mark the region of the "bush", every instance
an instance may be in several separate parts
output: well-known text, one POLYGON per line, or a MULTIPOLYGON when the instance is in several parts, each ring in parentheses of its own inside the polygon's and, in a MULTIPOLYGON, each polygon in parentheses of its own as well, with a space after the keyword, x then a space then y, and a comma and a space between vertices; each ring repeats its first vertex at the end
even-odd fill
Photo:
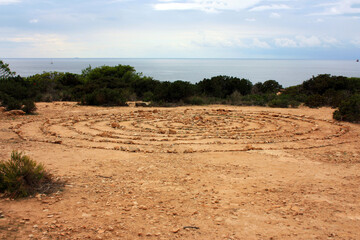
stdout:
POLYGON ((195 105, 204 105, 205 103, 204 99, 201 97, 197 96, 194 96, 190 97, 186 99, 185 98, 185 102, 186 104, 195 105))
POLYGON ((326 99, 322 95, 316 94, 315 95, 311 95, 306 99, 305 104, 307 106, 311 108, 316 108, 321 107, 326 105, 326 99))
POLYGON ((84 96, 84 99, 83 104, 88 105, 102 106, 106 105, 108 106, 112 106, 116 105, 121 106, 125 105, 126 100, 122 95, 120 91, 121 90, 114 89, 104 88, 102 89, 98 89, 91 93, 84 96))
POLYGON ((288 108, 289 104, 289 102, 285 99, 277 98, 272 100, 268 103, 268 104, 269 107, 278 108, 276 107, 281 108, 288 108))
POLYGON ((347 100, 343 101, 340 105, 338 110, 336 110, 333 114, 333 118, 337 120, 342 121, 354 122, 359 123, 360 121, 360 94, 355 94, 347 100))
POLYGON ((1 96, 2 103, 0 104, 5 107, 7 111, 14 110, 20 110, 22 105, 20 101, 12 97, 5 94, 4 93, 2 98, 1 96))
POLYGON ((37 109, 35 104, 34 101, 33 101, 29 99, 28 99, 24 101, 24 106, 23 104, 22 110, 27 114, 31 114, 35 112, 36 110, 37 109))
POLYGON ((26 197, 31 195, 41 190, 43 185, 51 181, 51 177, 45 170, 42 164, 38 164, 38 163, 22 153, 21 152, 13 151, 10 160, 0 162, 0 191, 3 192, 12 197, 26 197))

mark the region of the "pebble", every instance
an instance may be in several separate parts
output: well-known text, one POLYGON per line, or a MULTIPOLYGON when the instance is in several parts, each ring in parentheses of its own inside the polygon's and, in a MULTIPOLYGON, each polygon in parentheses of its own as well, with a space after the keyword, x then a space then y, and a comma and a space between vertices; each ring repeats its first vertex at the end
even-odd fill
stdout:
POLYGON ((139 148, 132 146, 129 147, 129 152, 138 152, 141 150, 139 148))
POLYGON ((91 214, 84 213, 83 212, 82 217, 87 218, 88 218, 92 216, 91 214))
POLYGON ((148 208, 146 206, 142 205, 138 207, 140 208, 139 209, 143 210, 147 210, 148 208))

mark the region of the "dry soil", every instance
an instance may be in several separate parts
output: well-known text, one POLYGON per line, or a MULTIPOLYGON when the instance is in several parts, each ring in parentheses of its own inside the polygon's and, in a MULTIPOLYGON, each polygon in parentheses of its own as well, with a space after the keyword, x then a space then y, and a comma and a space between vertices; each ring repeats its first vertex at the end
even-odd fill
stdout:
POLYGON ((23 200, 0 199, 0 239, 331 239, 360 239, 360 164, 359 125, 332 121, 332 108, 311 109, 302 107, 298 109, 282 109, 255 107, 216 106, 165 108, 136 108, 124 107, 108 108, 79 106, 72 102, 50 103, 37 103, 38 114, 30 116, 6 116, 0 112, 0 160, 7 160, 13 150, 20 150, 38 162, 42 162, 49 172, 67 182, 63 190, 50 195, 39 195, 23 200))

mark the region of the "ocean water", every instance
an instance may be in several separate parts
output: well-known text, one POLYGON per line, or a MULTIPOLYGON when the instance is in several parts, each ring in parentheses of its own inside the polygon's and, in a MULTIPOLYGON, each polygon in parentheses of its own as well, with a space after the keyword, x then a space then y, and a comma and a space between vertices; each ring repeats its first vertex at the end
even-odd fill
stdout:
POLYGON ((120 64, 133 66, 137 71, 161 81, 171 81, 182 80, 194 83, 198 82, 204 79, 219 75, 225 75, 248 79, 255 84, 257 82, 263 82, 267 80, 276 80, 285 87, 297 85, 308 79, 319 74, 328 74, 345 76, 350 77, 360 77, 360 63, 353 60, 271 60, 249 59, 159 59, 121 58, 57 58, 53 59, 47 58, 36 59, 26 58, 11 58, 2 60, 10 65, 10 69, 20 75, 25 77, 39 73, 52 71, 78 73, 90 65, 94 68, 102 65, 114 66, 120 64))

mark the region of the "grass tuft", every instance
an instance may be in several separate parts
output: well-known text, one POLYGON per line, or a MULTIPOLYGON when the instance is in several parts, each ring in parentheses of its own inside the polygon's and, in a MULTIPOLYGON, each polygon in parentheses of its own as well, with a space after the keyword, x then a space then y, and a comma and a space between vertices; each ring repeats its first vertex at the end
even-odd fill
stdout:
POLYGON ((37 193, 51 193, 55 186, 59 186, 61 185, 59 181, 53 181, 52 176, 47 172, 42 164, 38 163, 22 153, 23 152, 13 151, 11 154, 11 158, 7 161, 0 161, 0 192, 10 197, 15 198, 27 197, 37 193))

